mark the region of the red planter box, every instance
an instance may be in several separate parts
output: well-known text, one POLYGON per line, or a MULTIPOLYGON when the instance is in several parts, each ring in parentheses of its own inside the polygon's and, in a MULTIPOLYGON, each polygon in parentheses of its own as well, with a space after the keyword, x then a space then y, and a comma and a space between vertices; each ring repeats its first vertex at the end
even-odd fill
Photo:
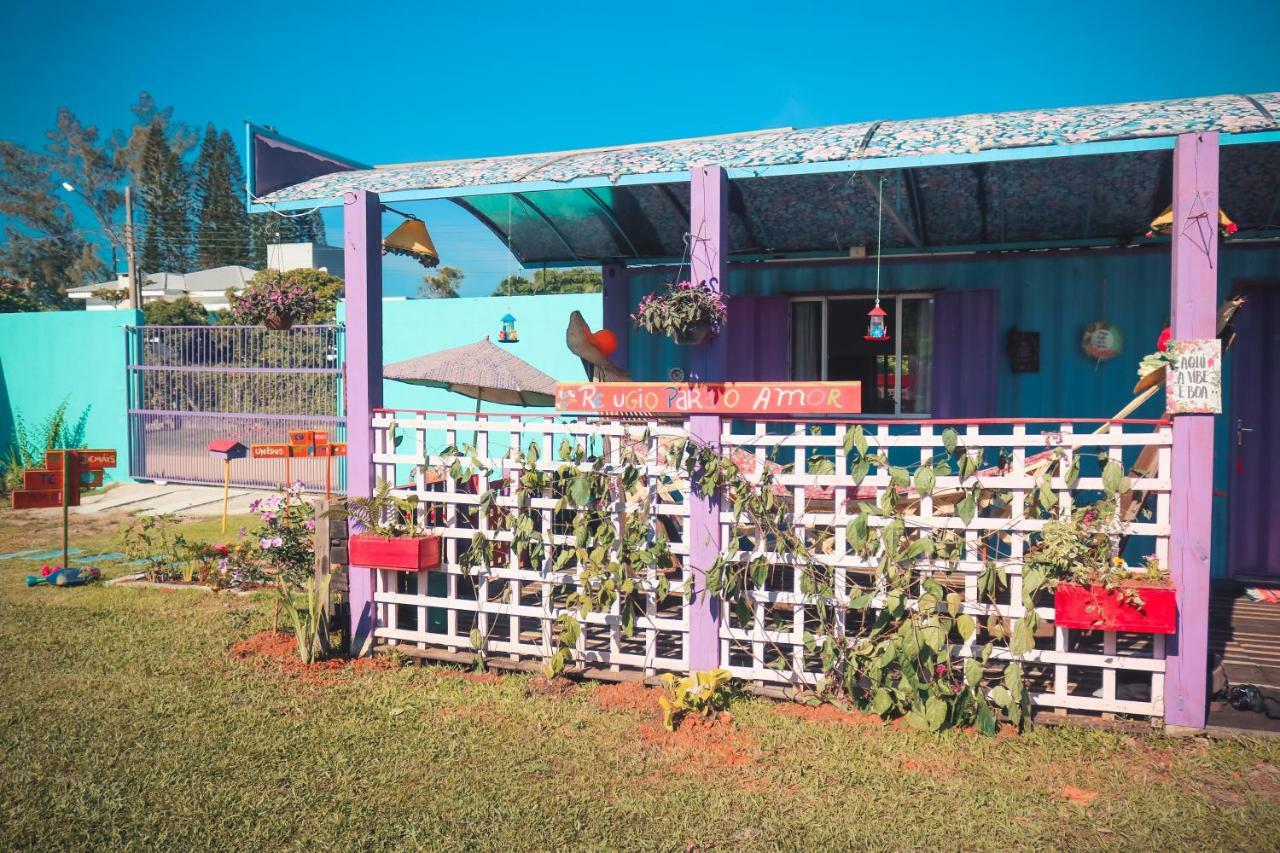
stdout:
POLYGON ((357 534, 350 537, 348 547, 350 564, 354 566, 410 571, 438 568, 441 562, 441 542, 439 536, 389 538, 357 534))
POLYGON ((1145 605, 1139 610, 1102 586, 1085 586, 1073 583, 1060 583, 1055 590, 1055 624, 1067 628, 1158 634, 1171 634, 1176 632, 1177 614, 1175 590, 1171 587, 1134 585, 1145 605))

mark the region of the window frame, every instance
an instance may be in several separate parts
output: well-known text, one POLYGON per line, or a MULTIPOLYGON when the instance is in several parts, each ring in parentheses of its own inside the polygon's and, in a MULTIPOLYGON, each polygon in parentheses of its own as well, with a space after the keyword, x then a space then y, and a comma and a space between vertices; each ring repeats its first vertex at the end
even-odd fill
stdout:
MULTIPOLYGON (((895 387, 902 388, 902 336, 895 331, 901 328, 904 302, 908 300, 932 300, 937 296, 935 291, 913 291, 908 293, 880 294, 881 305, 889 314, 891 340, 894 344, 895 370, 895 387), (887 303, 893 303, 889 312, 887 303)), ((821 303, 821 328, 820 381, 829 381, 829 357, 828 346, 829 324, 829 303, 833 301, 874 300, 876 295, 869 293, 849 293, 845 294, 794 296, 790 301, 792 305, 799 303, 821 303)), ((900 396, 895 395, 894 402, 895 413, 878 415, 883 418, 926 419, 931 417, 932 413, 902 413, 900 396)), ((788 311, 788 335, 792 335, 794 328, 794 311, 788 311)), ((932 360, 928 368, 932 371, 932 360)))

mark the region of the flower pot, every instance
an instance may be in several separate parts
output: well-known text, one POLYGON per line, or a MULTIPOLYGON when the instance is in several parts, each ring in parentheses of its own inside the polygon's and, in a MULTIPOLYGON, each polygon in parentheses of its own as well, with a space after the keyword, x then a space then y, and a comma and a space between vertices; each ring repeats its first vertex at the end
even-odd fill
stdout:
POLYGON ((1120 590, 1110 590, 1100 585, 1084 585, 1073 583, 1060 583, 1056 588, 1054 601, 1056 626, 1071 628, 1156 634, 1175 634, 1177 621, 1176 593, 1173 588, 1165 586, 1146 586, 1134 582, 1129 588, 1135 589, 1144 602, 1140 609, 1118 594, 1120 590))
POLYGON ((711 326, 706 323, 697 323, 675 332, 672 337, 677 345, 691 346, 705 344, 711 338, 711 326))
POLYGON ((267 329, 279 331, 291 329, 293 322, 293 318, 289 315, 270 314, 264 320, 264 325, 267 329))
POLYGON ((357 534, 350 537, 348 547, 350 564, 356 566, 403 571, 415 571, 438 568, 441 563, 441 541, 439 536, 411 537, 380 537, 364 534, 357 534))

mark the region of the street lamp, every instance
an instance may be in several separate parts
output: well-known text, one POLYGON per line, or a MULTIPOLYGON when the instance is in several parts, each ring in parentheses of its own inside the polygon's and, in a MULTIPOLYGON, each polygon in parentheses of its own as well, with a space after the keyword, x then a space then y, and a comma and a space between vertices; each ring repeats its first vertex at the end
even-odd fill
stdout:
MULTIPOLYGON (((125 223, 125 233, 124 238, 126 254, 130 306, 136 310, 142 308, 142 298, 136 273, 132 213, 131 187, 126 185, 124 189, 125 223)), ((94 204, 91 198, 68 181, 63 181, 61 185, 64 191, 77 194, 87 203, 97 218, 110 243, 112 252, 112 275, 116 274, 117 261, 116 248, 118 239, 109 218, 104 216, 94 204)))

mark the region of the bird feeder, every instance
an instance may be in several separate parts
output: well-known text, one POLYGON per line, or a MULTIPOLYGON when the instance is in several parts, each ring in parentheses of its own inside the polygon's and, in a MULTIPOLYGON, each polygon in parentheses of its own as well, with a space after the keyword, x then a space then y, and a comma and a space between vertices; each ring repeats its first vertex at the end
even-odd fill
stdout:
POLYGON ((881 308, 877 298, 875 305, 868 315, 868 328, 865 340, 876 342, 884 342, 890 339, 886 321, 887 313, 881 308))
POLYGON ((433 268, 439 264, 439 255, 423 222, 416 218, 407 218, 384 239, 382 244, 384 252, 412 258, 427 268, 433 268))
POLYGON ((498 343, 511 343, 518 342, 519 338, 516 328, 516 318, 508 312, 501 319, 501 329, 498 335, 498 343))

